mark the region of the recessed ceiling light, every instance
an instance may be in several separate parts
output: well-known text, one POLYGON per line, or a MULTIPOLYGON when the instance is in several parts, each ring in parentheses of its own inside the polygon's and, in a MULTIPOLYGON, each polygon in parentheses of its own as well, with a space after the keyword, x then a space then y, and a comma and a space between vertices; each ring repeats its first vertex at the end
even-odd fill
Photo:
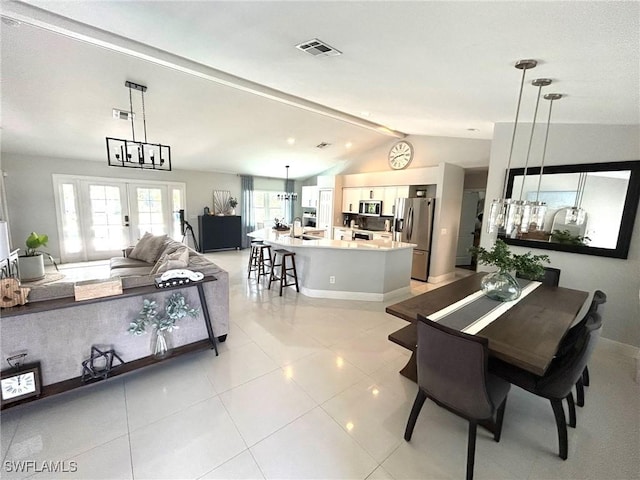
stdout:
POLYGON ((347 142, 346 144, 345 142, 345 147, 348 149, 352 147, 352 142, 347 142))
POLYGON ((368 111, 362 111, 361 114, 362 117, 368 117, 370 116, 370 112, 368 111))
POLYGON ((294 145, 296 140, 294 139, 296 138, 290 137, 287 139, 287 143, 290 145, 294 145))

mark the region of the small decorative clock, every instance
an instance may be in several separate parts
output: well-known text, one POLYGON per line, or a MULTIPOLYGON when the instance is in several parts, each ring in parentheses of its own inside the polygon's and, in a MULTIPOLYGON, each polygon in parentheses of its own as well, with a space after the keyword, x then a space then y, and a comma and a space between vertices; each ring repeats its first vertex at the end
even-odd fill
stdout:
POLYGON ((40 363, 38 363, 26 364, 3 371, 0 374, 1 404, 2 406, 28 398, 41 395, 41 378, 40 363))
POLYGON ((388 161, 391 168, 397 170, 402 169, 407 167, 411 161, 413 157, 413 147, 409 142, 405 141, 399 141, 391 147, 388 157, 388 161))

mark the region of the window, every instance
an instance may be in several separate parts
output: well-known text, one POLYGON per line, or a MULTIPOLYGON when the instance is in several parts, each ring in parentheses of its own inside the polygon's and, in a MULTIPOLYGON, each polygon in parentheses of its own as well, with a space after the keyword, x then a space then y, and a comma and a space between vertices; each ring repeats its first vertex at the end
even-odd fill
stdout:
POLYGON ((254 218, 257 226, 263 225, 266 226, 272 224, 275 218, 283 218, 285 214, 284 209, 284 202, 278 198, 278 192, 268 191, 254 190, 253 194, 254 206, 254 218))

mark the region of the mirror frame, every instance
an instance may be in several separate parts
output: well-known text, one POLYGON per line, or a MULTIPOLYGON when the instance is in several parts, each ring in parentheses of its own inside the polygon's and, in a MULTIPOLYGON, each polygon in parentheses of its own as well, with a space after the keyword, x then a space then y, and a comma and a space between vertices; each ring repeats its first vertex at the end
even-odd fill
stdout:
MULTIPOLYGON (((640 198, 640 160, 636 161, 608 162, 599 163, 547 166, 544 167, 543 175, 550 174, 630 170, 630 177, 622 215, 616 248, 612 249, 593 247, 586 245, 571 245, 549 242, 509 238, 500 236, 507 244, 547 250, 553 250, 574 253, 608 257, 613 258, 627 259, 637 210, 640 198)), ((509 169, 506 198, 511 198, 515 176, 524 176, 525 168, 509 169)), ((526 171, 526 175, 540 175, 540 167, 529 167, 526 171)))

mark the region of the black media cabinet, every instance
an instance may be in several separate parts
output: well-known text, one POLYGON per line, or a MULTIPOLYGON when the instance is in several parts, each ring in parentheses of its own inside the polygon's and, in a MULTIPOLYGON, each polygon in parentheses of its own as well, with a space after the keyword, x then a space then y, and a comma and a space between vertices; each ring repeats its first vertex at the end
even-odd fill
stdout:
POLYGON ((200 251, 204 253, 209 251, 227 249, 241 249, 241 216, 231 216, 203 215, 198 217, 199 241, 200 251))

